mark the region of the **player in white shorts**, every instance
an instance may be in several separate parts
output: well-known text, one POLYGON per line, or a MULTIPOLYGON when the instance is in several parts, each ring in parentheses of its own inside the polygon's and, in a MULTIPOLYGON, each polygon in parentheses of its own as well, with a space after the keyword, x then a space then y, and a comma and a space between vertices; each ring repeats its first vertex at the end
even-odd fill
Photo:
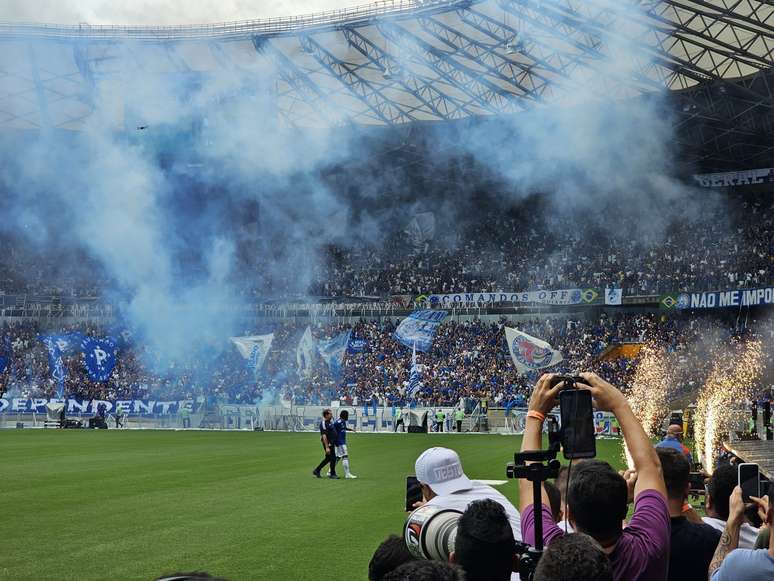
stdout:
POLYGON ((346 442, 346 432, 355 430, 347 426, 348 414, 348 410, 341 410, 339 419, 334 422, 334 427, 337 436, 335 449, 336 457, 341 460, 345 473, 345 479, 355 479, 358 477, 351 473, 349 463, 348 450, 346 442))

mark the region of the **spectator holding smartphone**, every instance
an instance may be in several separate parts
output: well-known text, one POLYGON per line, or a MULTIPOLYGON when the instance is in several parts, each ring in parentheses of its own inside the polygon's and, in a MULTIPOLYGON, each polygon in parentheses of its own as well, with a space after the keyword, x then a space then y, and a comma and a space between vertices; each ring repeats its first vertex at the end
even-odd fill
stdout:
MULTIPOLYGON (((770 536, 768 549, 738 549, 741 528, 745 520, 745 504, 742 497, 742 489, 737 485, 733 490, 729 502, 729 513, 727 522, 709 568, 709 581, 733 581, 737 580, 754 581, 764 581, 774 579, 774 542, 770 536)), ((760 498, 750 497, 758 507, 759 512, 765 515, 764 522, 769 527, 774 526, 774 508, 768 503, 768 497, 760 498)))
MULTIPOLYGON (((587 534, 596 540, 610 559, 615 581, 660 581, 667 577, 670 541, 670 517, 660 460, 651 442, 620 391, 593 373, 583 373, 581 388, 590 388, 596 409, 612 412, 618 420, 638 475, 634 488, 634 513, 627 527, 623 529, 623 521, 627 513, 627 481, 604 461, 588 460, 580 464, 570 475, 567 494, 567 517, 574 530, 587 534)), ((531 397, 521 451, 542 449, 542 428, 545 417, 557 404, 559 393, 564 386, 560 383, 552 386, 554 374, 546 374, 539 379, 531 397)), ((525 542, 534 545, 535 521, 531 483, 520 479, 520 505, 522 520, 522 535, 525 542)), ((556 524, 551 513, 549 497, 543 488, 542 503, 543 541, 547 546, 565 534, 556 524)))

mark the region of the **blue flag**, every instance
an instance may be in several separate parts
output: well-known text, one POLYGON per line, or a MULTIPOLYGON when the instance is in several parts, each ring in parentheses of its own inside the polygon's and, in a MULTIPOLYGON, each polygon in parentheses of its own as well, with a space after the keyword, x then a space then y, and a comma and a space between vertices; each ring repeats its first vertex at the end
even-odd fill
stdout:
POLYGON ((133 332, 127 328, 115 326, 109 333, 109 337, 114 339, 119 349, 123 349, 131 345, 133 341, 133 332))
POLYGON ((39 336, 38 339, 45 344, 48 350, 49 368, 52 377, 57 383, 57 397, 61 398, 64 392, 64 381, 67 377, 67 369, 64 364, 60 347, 56 340, 57 335, 51 335, 47 336, 39 336))
POLYGON ((117 350, 117 344, 115 340, 111 338, 105 338, 99 339, 91 337, 84 337, 81 346, 84 356, 85 363, 89 376, 93 381, 102 382, 107 381, 111 374, 117 362, 116 354, 117 350))
POLYGON ((13 354, 12 352, 13 350, 11 341, 10 336, 6 335, 2 337, 2 342, 0 345, 0 375, 5 371, 9 364, 13 354))
POLYGON ((62 356, 66 357, 74 354, 80 351, 82 342, 85 334, 77 331, 67 333, 54 335, 50 335, 44 338, 54 342, 62 356))
POLYGON ((408 347, 415 348, 422 352, 426 352, 430 350, 434 336, 438 328, 447 315, 447 311, 437 310, 418 310, 413 312, 400 323, 394 335, 395 340, 408 347))
POLYGON ((350 338, 352 331, 348 330, 335 337, 318 341, 318 351, 329 367, 333 378, 339 378, 344 354, 348 347, 350 338))
POLYGON ((421 378, 416 358, 416 346, 414 346, 412 353, 412 362, 409 377, 409 386, 408 395, 411 399, 415 397, 421 386, 421 378))

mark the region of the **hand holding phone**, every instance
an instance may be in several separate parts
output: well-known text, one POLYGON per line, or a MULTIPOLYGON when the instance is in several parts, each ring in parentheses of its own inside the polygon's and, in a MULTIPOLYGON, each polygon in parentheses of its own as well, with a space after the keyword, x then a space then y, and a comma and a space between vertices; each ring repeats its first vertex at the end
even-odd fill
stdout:
POLYGON ((753 463, 743 463, 738 465, 738 484, 742 491, 742 498, 745 503, 751 502, 751 497, 760 498, 760 483, 759 468, 757 464, 753 463))
POLYGON ((563 433, 562 442, 563 451, 565 459, 580 458, 592 458, 596 456, 595 437, 592 403, 592 392, 587 389, 568 389, 560 392, 559 398, 560 402, 561 424, 563 433))

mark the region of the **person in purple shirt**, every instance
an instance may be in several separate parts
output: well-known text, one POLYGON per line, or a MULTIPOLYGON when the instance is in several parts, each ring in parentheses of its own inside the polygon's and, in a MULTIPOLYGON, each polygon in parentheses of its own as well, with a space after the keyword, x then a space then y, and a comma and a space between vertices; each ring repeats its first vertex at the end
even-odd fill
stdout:
MULTIPOLYGON (((595 460, 585 461, 572 470, 567 492, 567 519, 575 531, 586 533, 597 541, 611 561, 614 581, 662 581, 667 578, 670 544, 670 518, 660 461, 654 448, 622 393, 595 374, 583 372, 584 387, 590 389, 597 409, 612 412, 618 420, 633 461, 636 478, 623 479, 607 462, 595 460), (628 507, 629 488, 633 485, 634 512, 627 527, 622 526, 628 507)), ((559 392, 564 386, 560 383, 552 387, 553 373, 539 378, 532 395, 521 450, 541 450, 543 420, 556 404, 559 392)), ((532 501, 532 482, 519 479, 522 537, 527 544, 535 545, 535 517, 532 501)), ((543 541, 547 545, 565 534, 552 518, 548 496, 543 488, 542 503, 543 541)))

